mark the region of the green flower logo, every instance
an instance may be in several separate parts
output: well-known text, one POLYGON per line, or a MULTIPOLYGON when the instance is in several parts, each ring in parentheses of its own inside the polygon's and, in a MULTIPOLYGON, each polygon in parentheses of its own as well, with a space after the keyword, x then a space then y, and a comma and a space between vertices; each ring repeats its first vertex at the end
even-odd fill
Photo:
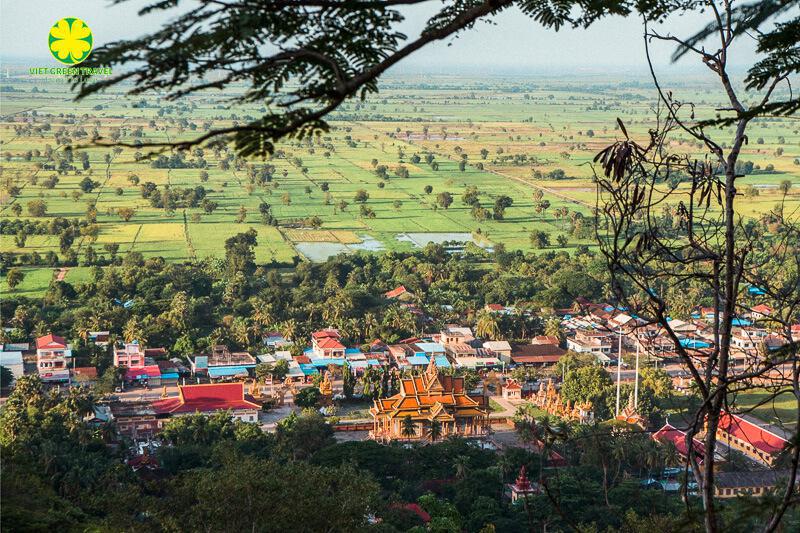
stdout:
POLYGON ((53 25, 49 33, 49 48, 54 58, 63 64, 73 65, 81 63, 90 55, 93 45, 92 32, 82 19, 75 18, 62 18, 53 25))

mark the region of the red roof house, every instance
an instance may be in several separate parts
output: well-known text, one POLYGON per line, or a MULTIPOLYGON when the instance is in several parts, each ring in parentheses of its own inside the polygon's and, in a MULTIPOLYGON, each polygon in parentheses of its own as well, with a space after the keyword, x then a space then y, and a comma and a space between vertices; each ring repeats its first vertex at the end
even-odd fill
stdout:
POLYGON ((51 333, 42 337, 36 338, 36 346, 38 350, 66 349, 67 344, 64 338, 51 333))
POLYGON ((405 294, 410 294, 408 290, 402 285, 400 285, 394 289, 386 292, 384 295, 387 299, 394 299, 399 297, 405 294))
MULTIPOLYGON (((245 389, 243 383, 220 383, 212 384, 179 386, 179 396, 162 399, 152 403, 152 407, 156 414, 182 414, 191 413, 212 414, 219 411, 231 410, 236 415, 255 413, 257 418, 257 411, 262 407, 250 396, 245 394, 245 389)), ((255 421, 246 418, 247 421, 255 421)))
POLYGON ((550 335, 539 335, 531 339, 531 345, 543 345, 547 344, 552 345, 559 346, 560 340, 558 337, 550 335))
POLYGON ((139 367, 127 368, 125 378, 126 381, 151 380, 156 379, 160 379, 161 375, 161 371, 157 363, 152 365, 147 365, 139 367))

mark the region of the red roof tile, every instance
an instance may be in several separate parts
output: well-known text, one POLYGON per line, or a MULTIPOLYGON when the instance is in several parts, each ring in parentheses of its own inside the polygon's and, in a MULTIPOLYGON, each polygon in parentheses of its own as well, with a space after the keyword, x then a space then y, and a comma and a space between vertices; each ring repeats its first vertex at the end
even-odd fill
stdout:
POLYGON ((145 375, 148 379, 153 378, 160 378, 161 374, 160 366, 156 365, 146 365, 148 366, 129 368, 127 369, 125 379, 131 381, 141 378, 138 377, 145 375))
POLYGON ((340 333, 335 329, 325 329, 312 333, 312 338, 318 340, 326 338, 333 338, 337 339, 341 337, 340 333))
POLYGON ((395 298, 407 292, 407 290, 402 284, 394 289, 389 291, 385 293, 385 297, 388 298, 395 298))
POLYGON ((768 454, 775 454, 781 451, 787 443, 785 439, 739 416, 732 414, 723 412, 720 417, 719 424, 719 429, 723 430, 739 439, 768 454))
MULTIPOLYGON (((672 442, 679 454, 684 457, 688 457, 688 448, 686 444, 686 433, 674 427, 669 424, 665 424, 662 428, 652 435, 653 439, 663 443, 672 442)), ((693 438, 693 447, 697 455, 702 459, 705 454, 704 445, 698 440, 693 438)))
POLYGON ((37 349, 66 349, 66 342, 64 338, 53 334, 49 334, 42 337, 36 338, 36 343, 37 349))
POLYGON ((165 399, 153 402, 152 406, 157 414, 173 413, 212 412, 226 410, 259 409, 260 405, 245 398, 244 385, 240 383, 225 383, 221 384, 179 386, 180 396, 165 399))
POLYGON ((328 337, 317 340, 317 346, 323 349, 343 349, 346 347, 333 337, 328 337))

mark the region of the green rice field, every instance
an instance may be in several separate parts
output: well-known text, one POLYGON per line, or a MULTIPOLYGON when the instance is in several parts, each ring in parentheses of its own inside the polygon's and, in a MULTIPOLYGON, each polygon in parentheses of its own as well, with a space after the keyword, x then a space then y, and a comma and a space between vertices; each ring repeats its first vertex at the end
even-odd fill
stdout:
MULTIPOLYGON (((590 214, 596 199, 590 162, 598 151, 620 137, 615 118, 620 117, 633 137, 645 139, 656 95, 645 81, 620 86, 597 78, 537 79, 387 78, 380 93, 364 102, 349 101, 330 118, 331 130, 312 140, 282 142, 271 159, 242 161, 227 149, 205 147, 187 154, 184 160, 195 168, 155 168, 146 148, 136 148, 136 142, 165 142, 191 138, 207 130, 253 119, 265 111, 257 106, 230 108, 225 95, 188 98, 169 103, 152 96, 130 98, 117 91, 75 103, 64 80, 32 77, 22 74, 4 80, 0 101, 1 174, 0 221, 21 218, 48 222, 57 217, 84 219, 91 204, 96 210, 96 232, 76 237, 72 247, 80 259, 90 246, 98 255, 109 256, 108 245, 118 245, 118 255, 133 251, 178 262, 224 255, 224 240, 251 228, 257 231, 256 261, 287 265, 304 260, 319 261, 339 252, 412 250, 430 241, 465 240, 489 250, 500 243, 510 250, 532 251, 530 233, 535 230, 549 233, 552 250, 593 244, 592 238, 577 238, 570 227, 572 213, 590 214), (203 187, 208 210, 203 205, 156 207, 142 193, 142 186, 149 181, 160 191, 203 187), (477 188, 480 205, 491 211, 496 198, 508 195, 513 201, 501 220, 477 219, 461 196, 471 187, 477 188), (278 225, 265 225, 258 209, 263 202, 269 204, 278 225), (27 206, 38 199, 46 204, 46 215, 36 217, 27 206), (64 147, 73 144, 72 169, 53 168, 69 156, 64 147), (129 144, 125 147, 98 146, 92 138, 129 144), (452 205, 439 206, 439 193, 451 193, 452 205), (98 184, 88 193, 79 184, 87 177, 98 184), (354 199, 360 190, 369 195, 363 205, 354 199), (134 210, 127 221, 121 215, 127 207, 134 210), (266 170, 270 180, 257 179, 266 170), (560 169, 564 176, 547 177, 560 169), (89 164, 80 164, 85 152, 89 164), (541 210, 541 199, 550 203, 541 210)), ((786 179, 792 183, 786 202, 790 212, 800 205, 800 136, 795 120, 778 119, 753 123, 743 158, 759 168, 741 181, 758 191, 739 204, 743 215, 756 217, 770 210, 783 197, 777 186, 786 179)), ((18 254, 63 254, 58 235, 29 235, 21 248, 12 235, 1 235, 0 252, 18 254)), ((41 293, 55 274, 53 267, 25 267, 26 278, 16 291, 27 296, 41 293)), ((684 82, 680 88, 708 112, 717 104, 702 82, 684 82)), ((688 138, 675 137, 671 149, 688 152, 698 149, 688 138)), ((66 274, 66 281, 79 281, 88 267, 72 267, 66 274)))

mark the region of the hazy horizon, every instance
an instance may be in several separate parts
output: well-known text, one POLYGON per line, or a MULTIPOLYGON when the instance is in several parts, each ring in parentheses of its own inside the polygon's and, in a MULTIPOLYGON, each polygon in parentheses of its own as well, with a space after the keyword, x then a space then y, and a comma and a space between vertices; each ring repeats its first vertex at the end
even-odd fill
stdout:
MULTIPOLYGON (((512 7, 494 18, 494 24, 480 23, 454 39, 429 45, 399 65, 393 72, 485 74, 517 74, 527 72, 629 72, 637 75, 647 73, 641 22, 635 17, 626 18, 616 17, 603 20, 587 29, 565 28, 558 32, 544 28, 512 7)), ((51 25, 59 18, 70 16, 82 18, 92 28, 96 47, 121 39, 134 38, 153 31, 176 14, 185 11, 190 2, 181 2, 179 8, 140 17, 135 13, 148 2, 135 0, 114 6, 94 0, 75 0, 67 6, 54 0, 27 2, 0 0, 0 61, 7 64, 19 62, 54 63, 46 44, 46 36, 51 25)), ((658 42, 653 48, 654 62, 661 68, 667 67, 677 72, 702 72, 705 68, 691 57, 674 64, 669 63, 673 46, 658 42)), ((400 28, 411 38, 417 35, 440 2, 404 8, 406 20, 400 28)), ((755 59, 754 41, 742 40, 742 44, 731 57, 731 68, 742 69, 755 59)), ((670 27, 676 24, 688 34, 700 28, 706 20, 701 14, 689 16, 672 17, 670 27)))

